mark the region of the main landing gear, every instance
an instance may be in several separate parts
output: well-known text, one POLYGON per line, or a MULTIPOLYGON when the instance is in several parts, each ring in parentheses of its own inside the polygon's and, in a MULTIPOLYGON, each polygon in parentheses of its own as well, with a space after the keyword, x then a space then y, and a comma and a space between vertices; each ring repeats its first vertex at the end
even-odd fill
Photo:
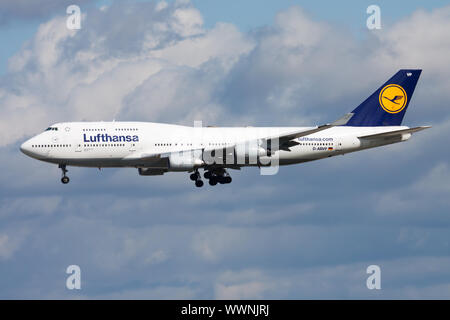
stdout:
POLYGON ((190 179, 195 182, 196 187, 202 187, 204 184, 202 180, 201 181, 201 176, 197 169, 196 168, 195 172, 190 175, 190 179))
MULTIPOLYGON (((228 184, 232 182, 232 179, 228 172, 223 168, 213 168, 215 169, 210 169, 204 173, 204 178, 208 180, 209 180, 209 184, 212 186, 217 185, 217 183, 224 184, 228 184)), ((190 179, 195 182, 196 187, 202 187, 204 184, 202 180, 201 181, 201 176, 197 169, 190 175, 190 179)))
POLYGON ((223 168, 219 168, 217 169, 212 169, 204 173, 204 177, 209 180, 209 184, 212 186, 216 185, 217 183, 224 184, 228 184, 232 182, 232 179, 228 172, 223 168))
POLYGON ((66 165, 60 164, 59 167, 62 171, 62 175, 63 175, 61 179, 61 182, 64 184, 68 184, 70 180, 69 177, 66 176, 66 173, 69 171, 66 169, 66 165))

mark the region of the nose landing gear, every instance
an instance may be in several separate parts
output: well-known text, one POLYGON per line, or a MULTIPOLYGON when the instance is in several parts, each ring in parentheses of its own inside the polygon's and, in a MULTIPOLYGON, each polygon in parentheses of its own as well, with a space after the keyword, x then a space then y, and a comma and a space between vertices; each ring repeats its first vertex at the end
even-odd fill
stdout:
POLYGON ((61 179, 61 182, 64 184, 68 184, 70 180, 68 176, 66 176, 66 173, 69 171, 66 169, 66 165, 60 164, 59 167, 62 171, 62 175, 63 175, 61 179))

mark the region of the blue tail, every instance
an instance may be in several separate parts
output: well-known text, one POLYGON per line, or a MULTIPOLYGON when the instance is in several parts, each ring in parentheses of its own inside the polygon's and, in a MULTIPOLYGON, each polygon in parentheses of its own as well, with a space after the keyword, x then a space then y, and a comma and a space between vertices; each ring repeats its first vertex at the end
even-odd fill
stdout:
POLYGON ((398 72, 355 109, 352 111, 353 117, 348 121, 347 126, 400 126, 414 91, 422 70, 405 70, 403 69, 398 72))

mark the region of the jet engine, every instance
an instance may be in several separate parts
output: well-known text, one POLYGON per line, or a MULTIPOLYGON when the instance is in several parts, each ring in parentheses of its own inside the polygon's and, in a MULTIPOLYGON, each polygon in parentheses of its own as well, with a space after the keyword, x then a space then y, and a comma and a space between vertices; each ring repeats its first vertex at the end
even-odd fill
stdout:
POLYGON ((202 152, 199 150, 192 151, 188 151, 171 153, 169 157, 169 171, 190 171, 194 169, 203 165, 204 163, 202 159, 202 152))
POLYGON ((234 152, 235 154, 236 164, 257 163, 260 157, 271 155, 271 152, 259 144, 258 141, 251 141, 246 143, 236 144, 234 152))

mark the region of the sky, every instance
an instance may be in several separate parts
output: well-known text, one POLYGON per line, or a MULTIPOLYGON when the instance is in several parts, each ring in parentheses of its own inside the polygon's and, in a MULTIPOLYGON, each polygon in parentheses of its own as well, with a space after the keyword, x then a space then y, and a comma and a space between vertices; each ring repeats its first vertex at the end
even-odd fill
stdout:
POLYGON ((0 2, 0 111, 0 299, 99 299, 388 299, 450 299, 450 174, 448 141, 450 120, 447 102, 450 98, 450 6, 444 1, 380 1, 382 29, 369 31, 366 26, 368 1, 191 1, 117 1, 8 0, 0 2), (70 184, 62 186, 58 167, 28 158, 18 150, 21 143, 53 123, 64 121, 133 120, 193 125, 194 120, 202 120, 205 125, 304 126, 328 123, 349 112, 401 68, 424 69, 403 122, 407 126, 432 125, 431 129, 415 134, 410 141, 329 159, 281 168, 276 176, 261 176, 256 168, 230 172, 234 183, 196 189, 185 173, 170 173, 160 177, 140 177, 135 169, 105 169, 69 168, 70 184), (70 4, 79 4, 82 13, 81 30, 67 30, 65 9, 70 4), (66 289, 66 267, 77 264, 82 270, 81 290, 66 289), (366 268, 373 264, 381 267, 381 290, 368 290, 366 268))

